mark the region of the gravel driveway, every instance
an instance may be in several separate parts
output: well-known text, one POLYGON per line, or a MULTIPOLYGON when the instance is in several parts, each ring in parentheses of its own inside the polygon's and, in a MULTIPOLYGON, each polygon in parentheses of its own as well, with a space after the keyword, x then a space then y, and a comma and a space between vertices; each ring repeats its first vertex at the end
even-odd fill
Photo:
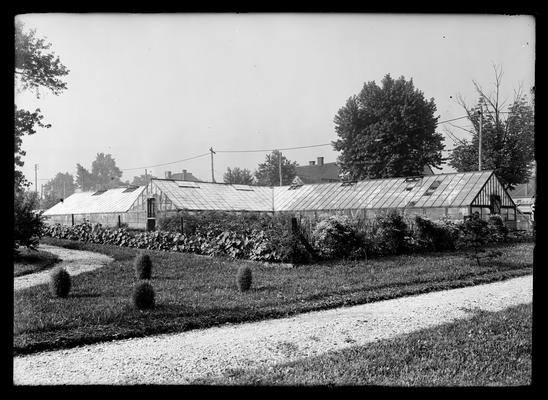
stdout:
POLYGON ((222 375, 229 368, 252 368, 291 361, 357 345, 361 345, 464 318, 470 317, 475 309, 497 311, 511 306, 532 302, 532 274, 501 282, 424 294, 362 305, 308 313, 289 318, 242 324, 224 326, 181 333, 103 343, 72 349, 34 354, 14 358, 14 384, 32 385, 63 384, 185 384, 201 377, 222 375))
MULTIPOLYGON (((114 259, 105 255, 93 252, 78 250, 72 250, 54 246, 40 244, 39 249, 52 253, 58 256, 62 261, 56 264, 56 268, 60 266, 65 268, 69 274, 73 276, 99 268, 113 261, 114 259)), ((48 283, 49 281, 51 270, 46 270, 40 272, 29 274, 14 278, 14 291, 21 290, 33 286, 48 283)))

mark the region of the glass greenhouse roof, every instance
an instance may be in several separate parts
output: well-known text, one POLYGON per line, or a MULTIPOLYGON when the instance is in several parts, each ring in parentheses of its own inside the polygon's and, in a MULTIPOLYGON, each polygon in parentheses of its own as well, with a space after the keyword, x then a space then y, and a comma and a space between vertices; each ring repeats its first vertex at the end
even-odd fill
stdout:
POLYGON ((158 180, 153 181, 179 209, 194 210, 259 211, 294 211, 397 208, 412 207, 461 207, 470 205, 491 175, 492 171, 443 174, 427 176, 420 178, 402 178, 376 179, 347 183, 340 182, 269 187, 221 184, 200 182, 198 188, 181 187, 176 181, 158 180))
POLYGON ((44 215, 86 214, 97 213, 106 213, 127 212, 144 190, 146 186, 141 186, 129 192, 125 187, 99 191, 81 192, 73 194, 44 212, 44 215))
POLYGON ((179 181, 154 179, 151 183, 159 188, 178 209, 187 210, 252 211, 273 211, 273 196, 272 189, 268 187, 241 185, 234 185, 202 182, 196 183, 198 187, 192 188, 181 186, 179 181))
POLYGON ((374 179, 357 182, 353 184, 331 183, 305 185, 289 191, 287 187, 274 187, 276 211, 340 210, 347 209, 377 209, 415 207, 425 208, 440 207, 461 207, 470 205, 483 186, 491 175, 492 171, 444 174, 426 176, 418 179, 406 178, 374 179))
MULTIPOLYGON (((263 186, 235 185, 204 182, 190 182, 173 180, 153 179, 150 184, 156 186, 179 210, 212 211, 316 211, 360 209, 464 207, 470 206, 492 175, 492 171, 442 174, 413 178, 374 179, 355 182, 340 182, 269 187, 263 186)), ((94 192, 75 193, 45 212, 44 215, 126 212, 142 193, 145 187, 141 187, 136 190, 127 192, 126 188, 110 189, 99 195, 94 192)))

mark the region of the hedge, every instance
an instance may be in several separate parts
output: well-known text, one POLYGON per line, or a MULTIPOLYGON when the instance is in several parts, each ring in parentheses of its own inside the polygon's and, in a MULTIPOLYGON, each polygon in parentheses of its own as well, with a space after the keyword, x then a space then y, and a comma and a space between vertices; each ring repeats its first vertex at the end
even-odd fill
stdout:
MULTIPOLYGON (((93 226, 88 222, 73 226, 47 225, 43 227, 43 235, 56 238, 145 249, 184 252, 214 256, 227 256, 233 258, 272 262, 287 262, 303 264, 313 259, 300 240, 291 231, 290 216, 230 215, 216 212, 186 219, 189 223, 183 232, 164 230, 147 232, 131 231, 126 228, 105 228, 98 224, 93 226)), ((362 231, 348 218, 326 216, 318 221, 311 243, 322 258, 360 258, 430 251, 441 251, 462 248, 471 232, 469 224, 444 220, 436 222, 416 216, 414 230, 409 229, 404 219, 394 213, 376 218, 376 229, 368 232, 362 231)), ((484 224, 484 244, 506 242, 529 241, 533 238, 528 234, 508 232, 499 218, 495 217, 484 224)), ((180 230, 180 216, 163 222, 163 228, 180 230)))

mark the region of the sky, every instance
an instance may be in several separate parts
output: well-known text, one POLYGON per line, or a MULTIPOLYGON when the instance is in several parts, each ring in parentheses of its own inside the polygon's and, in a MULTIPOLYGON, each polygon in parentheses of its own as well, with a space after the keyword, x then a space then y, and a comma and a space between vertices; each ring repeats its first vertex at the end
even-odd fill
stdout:
MULTIPOLYGON (((181 172, 184 168, 203 181, 211 181, 210 147, 217 152, 213 158, 215 180, 220 183, 227 168, 240 167, 254 171, 269 151, 222 153, 228 151, 268 150, 328 144, 337 139, 333 118, 349 97, 359 93, 365 83, 373 81, 379 85, 384 76, 412 78, 416 89, 422 91, 426 99, 434 98, 440 122, 465 115, 455 96, 461 95, 469 106, 477 102, 473 79, 489 91, 493 88, 495 66, 502 68, 502 97, 510 101, 520 84, 527 93, 534 86, 535 62, 535 18, 527 15, 417 14, 228 14, 26 14, 15 17, 53 45, 51 49, 71 72, 66 78, 69 88, 57 97, 44 89, 39 99, 31 92, 14 92, 17 106, 30 109, 40 108, 51 128, 23 138, 24 162, 23 172, 34 188, 36 163, 39 188, 59 172, 75 174, 77 162, 89 169, 98 152, 111 154, 122 171, 124 181, 146 172, 162 179, 166 171, 181 172)), ((303 166, 322 156, 326 162, 336 162, 338 153, 329 145, 281 151, 287 158, 303 166)), ((455 143, 444 133, 449 124, 439 124, 437 131, 445 135, 446 156, 455 143)), ((462 129, 451 128, 459 139, 471 136, 462 129)), ((445 164, 440 172, 452 172, 452 168, 445 164)), ((466 119, 453 123, 466 128, 466 119)))

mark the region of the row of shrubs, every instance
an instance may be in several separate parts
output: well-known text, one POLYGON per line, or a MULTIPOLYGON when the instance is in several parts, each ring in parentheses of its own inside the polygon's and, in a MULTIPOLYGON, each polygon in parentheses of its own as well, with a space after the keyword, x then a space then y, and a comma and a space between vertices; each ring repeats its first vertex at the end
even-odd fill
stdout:
POLYGON ((492 243, 498 243, 517 242, 530 240, 530 237, 510 232, 499 215, 491 216, 488 221, 475 217, 462 221, 455 222, 447 219, 435 221, 418 216, 414 217, 413 230, 403 217, 395 212, 387 215, 378 217, 370 229, 364 229, 348 217, 343 215, 336 215, 330 216, 320 221, 313 230, 311 236, 313 244, 323 258, 333 259, 344 257, 362 258, 433 251, 443 251, 477 247, 492 243))
POLYGON ((411 229, 405 219, 397 213, 379 216, 370 229, 363 229, 356 222, 344 215, 333 215, 322 218, 315 226, 308 239, 310 245, 308 249, 291 228, 291 216, 241 215, 213 212, 195 216, 185 215, 181 227, 180 216, 160 220, 159 231, 137 232, 122 228, 112 229, 86 223, 73 226, 50 225, 43 228, 43 235, 57 238, 146 249, 176 251, 215 256, 223 256, 260 261, 306 263, 314 256, 324 259, 352 258, 353 259, 429 251, 442 251, 478 245, 478 242, 487 243, 518 241, 519 237, 509 232, 500 216, 492 216, 489 221, 477 219, 461 222, 453 222, 448 220, 434 221, 417 216, 411 229))

